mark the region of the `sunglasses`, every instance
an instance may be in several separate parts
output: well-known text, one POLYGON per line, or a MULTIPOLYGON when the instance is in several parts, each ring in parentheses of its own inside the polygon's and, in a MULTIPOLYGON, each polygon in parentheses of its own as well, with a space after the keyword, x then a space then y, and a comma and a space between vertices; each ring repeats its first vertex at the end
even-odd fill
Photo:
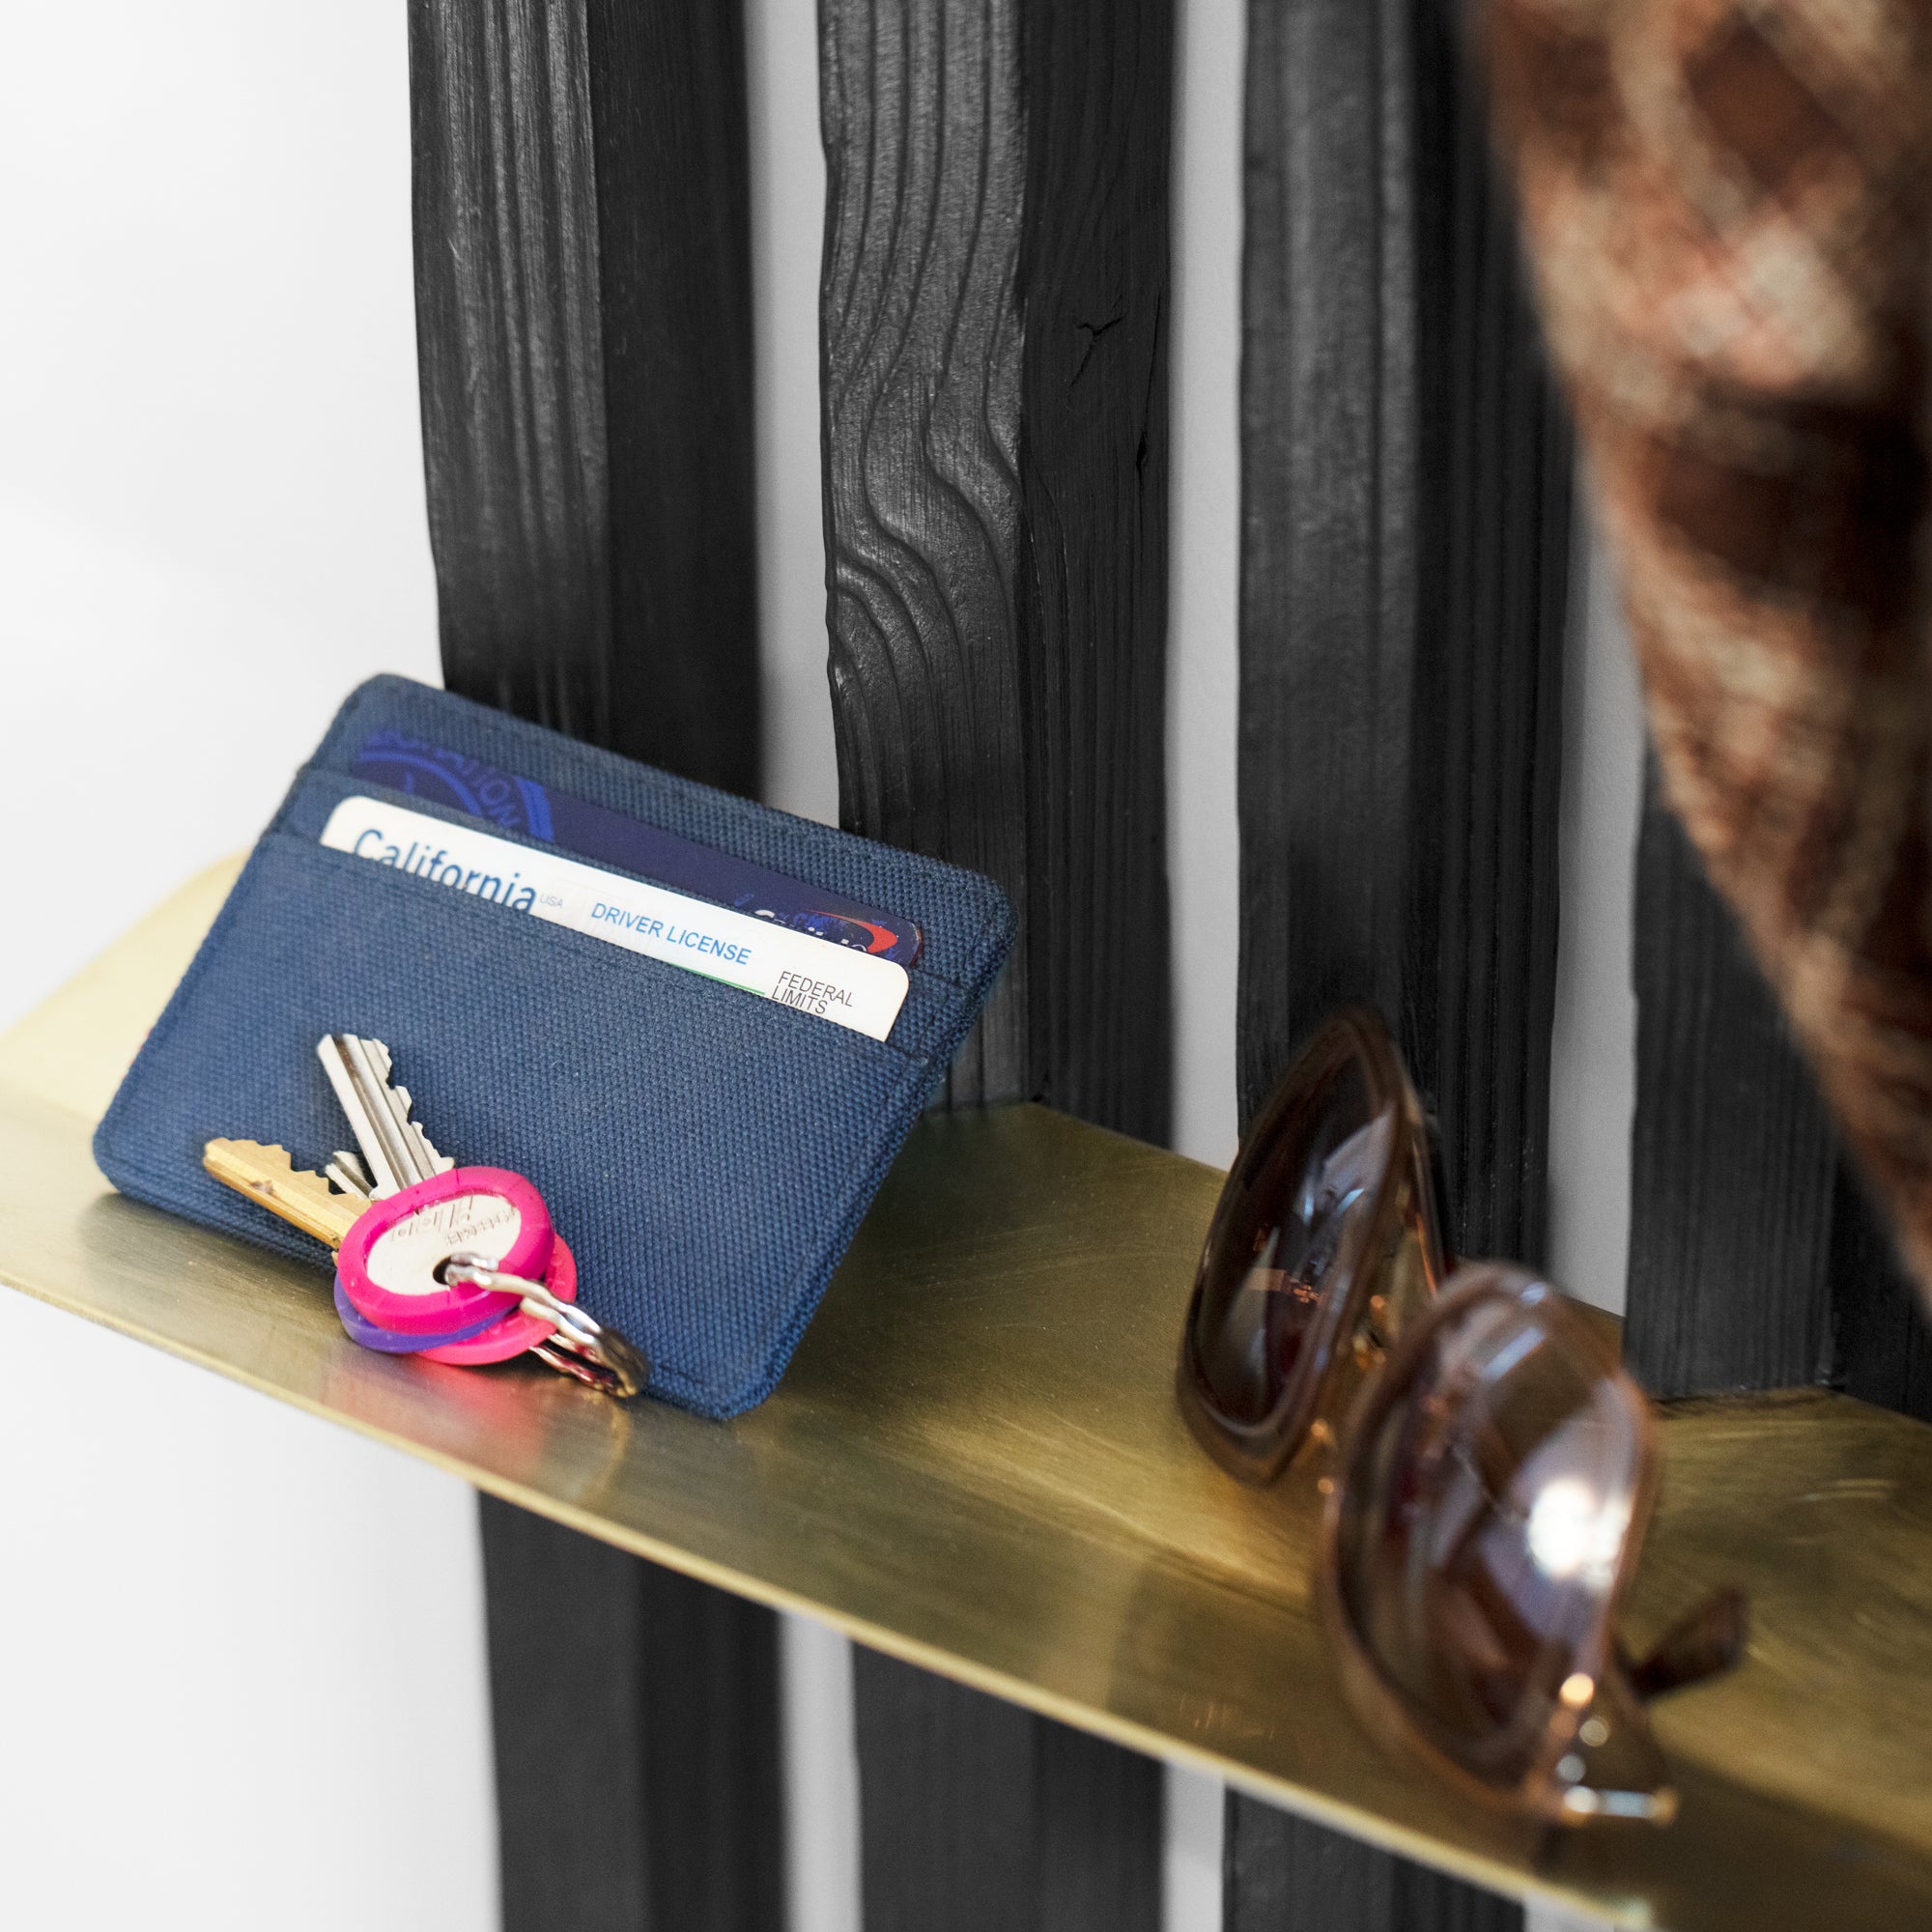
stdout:
POLYGON ((1441 1233, 1435 1146, 1428 1120, 1379 1015, 1351 1006, 1333 1013, 1302 1050, 1245 1138, 1208 1231, 1183 1334, 1177 1387, 1182 1410, 1203 1447, 1240 1480, 1269 1483, 1306 1447, 1330 1452, 1318 1587, 1350 1697, 1372 1731, 1469 1793, 1559 1824, 1621 1815, 1668 1824, 1677 1803, 1644 1701, 1730 1666, 1744 1647, 1743 1597, 1721 1590, 1678 1623, 1639 1663, 1625 1654, 1613 1628, 1657 1491, 1657 1430, 1647 1402, 1590 1319, 1533 1272, 1490 1262, 1455 1268, 1441 1233))

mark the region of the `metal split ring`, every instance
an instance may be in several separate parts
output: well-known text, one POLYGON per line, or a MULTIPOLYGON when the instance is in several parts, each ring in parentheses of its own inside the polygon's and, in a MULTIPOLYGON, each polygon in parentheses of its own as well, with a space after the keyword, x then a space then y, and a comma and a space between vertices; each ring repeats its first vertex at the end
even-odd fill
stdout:
POLYGON ((574 1303, 560 1300, 543 1283, 497 1269, 481 1257, 460 1253, 449 1257, 438 1271, 442 1280, 518 1295, 523 1313, 554 1324, 554 1333, 529 1350, 559 1370, 618 1400, 629 1400, 642 1391, 650 1376, 650 1364, 643 1351, 574 1303))

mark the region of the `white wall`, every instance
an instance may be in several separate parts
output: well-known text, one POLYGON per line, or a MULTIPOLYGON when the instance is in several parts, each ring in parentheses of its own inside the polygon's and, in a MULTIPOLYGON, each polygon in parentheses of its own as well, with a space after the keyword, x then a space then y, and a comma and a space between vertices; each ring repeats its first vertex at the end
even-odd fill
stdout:
POLYGON ((1236 780, 1239 522, 1238 386, 1245 7, 1242 0, 1185 0, 1179 10, 1174 213, 1173 455, 1170 562, 1168 799, 1176 1018, 1176 1150, 1213 1165, 1230 1165, 1236 1143, 1236 1007, 1239 903, 1236 780))
MULTIPOLYGON (((1619 1314, 1624 1308, 1630 1211, 1631 1128, 1634 1097, 1635 1015, 1632 965, 1635 843, 1641 800, 1644 734, 1635 667, 1618 605, 1610 564, 1594 526, 1584 522, 1577 545, 1565 692, 1563 792, 1560 826, 1561 935, 1550 1080, 1549 1270, 1569 1292, 1619 1314)), ((1579 476, 1579 502, 1588 488, 1579 476)))
MULTIPOLYGON (((403 9, 392 0, 341 0, 326 11, 186 0, 163 11, 114 0, 84 14, 17 11, 0 81, 0 246, 14 297, 0 313, 0 639, 13 754, 0 767, 6 863, 33 921, 0 949, 2 1026, 185 876, 252 837, 344 691, 377 668, 438 677, 415 400, 403 9)), ((34 1927, 257 1926, 271 1896, 276 1925, 493 1927, 497 1902, 478 1556, 469 1492, 446 1477, 14 1296, 0 1294, 0 1650, 30 1660, 0 1708, 0 1917, 34 1927), (371 1677, 345 1632, 436 1632, 446 1662, 401 1698, 371 1677), (345 1828, 345 1793, 408 1794, 431 1829, 345 1828)), ((1219 1164, 1234 1151, 1236 612, 1241 0, 1183 0, 1179 68, 1169 772, 1177 990, 1177 1146, 1219 1164)), ((750 0, 769 797, 825 820, 838 802, 824 660, 814 319, 823 187, 809 0, 750 0)), ((1628 848, 1634 810, 1634 702, 1600 576, 1573 666, 1553 1155, 1558 1272, 1600 1300, 1620 1296, 1628 1109, 1628 848)), ((795 1932, 858 1932, 857 1803, 847 1646, 813 1624, 787 1622, 785 1649, 795 1932)), ((1212 1779, 1171 1774, 1165 1906, 1170 1932, 1219 1927, 1221 1789, 1212 1779)))
POLYGON ((486 1932, 496 1924, 496 1834, 473 1497, 457 1480, 135 1343, 13 1293, 0 1293, 0 1644, 9 1660, 0 1706, 0 1921, 25 1932, 486 1932))
POLYGON ((345 689, 377 667, 438 677, 415 397, 403 14, 393 0, 340 0, 327 10, 254 7, 244 0, 107 1, 82 9, 12 9, 0 79, 0 247, 9 294, 0 310, 0 618, 10 754, 0 765, 0 822, 14 829, 6 859, 21 903, 42 908, 32 941, 0 953, 0 1012, 14 1012, 66 977, 128 921, 132 909, 254 835, 345 689), (88 851, 113 860, 115 892, 73 860, 88 851), (63 827, 63 837, 20 837, 35 825, 63 827))
MULTIPOLYGON (((0 944, 0 1025, 10 1021, 189 873, 252 838, 347 687, 377 668, 438 677, 415 400, 403 9, 392 0, 336 0, 327 11, 192 0, 163 8, 106 0, 85 9, 11 9, 0 88, 0 640, 8 756, 0 762, 0 823, 14 916, 0 944)), ((54 1311, 0 1292, 0 1921, 24 1928, 487 1930, 497 1923, 495 1832, 473 1498, 454 1479, 54 1311), (393 1680, 384 1670, 384 1634, 424 1645, 427 1666, 393 1680)))
POLYGON ((825 621, 826 582, 820 481, 817 300, 825 198, 825 167, 818 125, 816 7, 806 0, 746 0, 755 325, 759 581, 765 722, 765 798, 782 809, 831 824, 838 815, 825 621))

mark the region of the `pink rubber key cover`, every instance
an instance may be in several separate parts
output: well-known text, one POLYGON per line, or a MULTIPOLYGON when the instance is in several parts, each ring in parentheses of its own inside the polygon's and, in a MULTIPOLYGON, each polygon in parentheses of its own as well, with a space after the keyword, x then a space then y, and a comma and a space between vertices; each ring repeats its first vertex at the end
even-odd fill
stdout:
POLYGON ((367 1319, 397 1334, 446 1332, 493 1310, 513 1308, 516 1298, 465 1284, 440 1284, 404 1292, 396 1284, 412 1271, 392 1241, 386 1248, 378 1245, 411 1219, 473 1196, 479 1205, 473 1211, 451 1210, 421 1224, 418 1257, 433 1247, 444 1254, 469 1246, 506 1272, 540 1279, 550 1260, 554 1236, 542 1199, 528 1180, 509 1171, 485 1167, 459 1167, 417 1182, 371 1205, 353 1226, 337 1256, 338 1272, 350 1301, 367 1319), (383 1280, 372 1276, 372 1256, 383 1280))
MULTIPOLYGON (((467 1366, 481 1365, 510 1359, 550 1336, 555 1328, 553 1322, 527 1315, 520 1309, 473 1337, 418 1351, 425 1359, 467 1366)), ((543 1280, 550 1292, 561 1301, 574 1301, 577 1285, 576 1262, 567 1244, 560 1236, 554 1237, 550 1266, 543 1280)))

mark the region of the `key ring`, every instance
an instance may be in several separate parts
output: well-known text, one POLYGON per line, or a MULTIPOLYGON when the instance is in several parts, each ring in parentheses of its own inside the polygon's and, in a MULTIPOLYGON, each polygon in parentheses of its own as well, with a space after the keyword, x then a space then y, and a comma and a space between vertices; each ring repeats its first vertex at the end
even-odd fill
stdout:
POLYGON ((626 1401, 639 1393, 649 1379, 650 1364, 644 1352, 574 1303, 561 1300, 539 1282, 497 1268, 479 1257, 460 1252, 449 1257, 437 1271, 442 1281, 520 1296, 523 1313, 553 1323, 555 1332, 530 1350, 558 1369, 617 1399, 626 1401))
MULTIPOLYGON (((520 1302, 508 1302, 503 1295, 478 1291, 476 1298, 489 1304, 487 1311, 445 1333, 400 1334, 367 1319, 351 1301, 339 1272, 334 1285, 335 1309, 348 1336, 361 1346, 386 1354, 418 1353, 428 1360, 469 1366, 497 1363, 547 1344, 555 1329, 553 1321, 524 1314, 520 1302)), ((544 1284, 552 1295, 567 1303, 575 1299, 577 1277, 574 1258, 563 1237, 554 1236, 544 1284)))
MULTIPOLYGON (((548 1320, 526 1314, 520 1300, 510 1302, 498 1321, 473 1338, 423 1351, 424 1359, 469 1367, 502 1362, 547 1344, 555 1325, 548 1320)), ((575 1259, 561 1236, 554 1237, 551 1261, 543 1274, 543 1285, 552 1297, 566 1303, 575 1301, 578 1284, 575 1259)))
POLYGON ((535 1188, 523 1176, 496 1168, 463 1167, 448 1169, 370 1203, 343 1239, 336 1261, 346 1296, 365 1319, 399 1334, 449 1335, 481 1315, 508 1313, 512 1304, 468 1284, 451 1285, 434 1265, 459 1241, 467 1258, 503 1262, 518 1278, 547 1269, 554 1239, 549 1214, 535 1188), (483 1242, 494 1241, 499 1252, 484 1256, 483 1242))

